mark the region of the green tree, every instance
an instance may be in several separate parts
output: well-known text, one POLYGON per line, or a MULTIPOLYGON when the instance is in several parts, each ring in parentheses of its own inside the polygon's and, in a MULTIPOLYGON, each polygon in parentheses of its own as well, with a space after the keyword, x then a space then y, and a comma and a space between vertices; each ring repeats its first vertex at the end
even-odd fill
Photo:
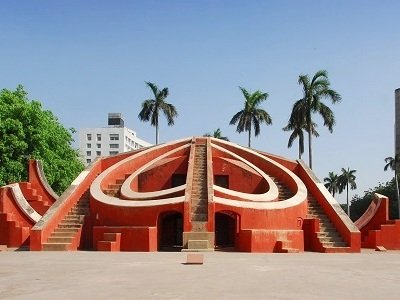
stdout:
MULTIPOLYGON (((287 126, 283 127, 283 131, 292 131, 291 135, 289 137, 288 144, 288 148, 292 147, 293 143, 297 138, 299 139, 298 150, 298 156, 300 160, 302 158, 301 157, 304 152, 304 131, 308 132, 307 131, 308 129, 305 118, 305 114, 302 114, 297 112, 297 114, 292 113, 290 117, 287 126)), ((313 122, 312 125, 312 133, 315 137, 319 137, 319 133, 316 130, 317 124, 313 122)))
POLYGON ((167 87, 160 90, 158 88, 155 84, 150 82, 146 82, 146 85, 152 90, 154 98, 150 99, 144 100, 142 104, 142 108, 138 116, 141 121, 145 122, 150 121, 152 126, 155 126, 156 130, 156 144, 160 143, 159 142, 159 116, 161 110, 166 117, 169 126, 174 125, 174 120, 178 115, 176 108, 171 104, 170 104, 165 101, 169 94, 169 91, 167 87))
POLYGON ((234 125, 238 122, 236 130, 239 133, 246 131, 248 132, 248 147, 251 148, 251 130, 254 125, 255 136, 258 136, 260 133, 260 124, 265 123, 268 125, 272 124, 272 120, 269 114, 264 110, 259 107, 261 103, 267 99, 269 93, 264 93, 258 90, 253 93, 249 93, 245 88, 239 87, 245 99, 244 108, 233 116, 230 122, 230 125, 234 125))
POLYGON ((398 176, 398 172, 400 161, 400 153, 396 155, 394 156, 396 157, 389 157, 385 158, 385 162, 386 164, 384 168, 384 171, 387 171, 389 169, 393 170, 395 172, 394 179, 396 190, 396 199, 398 204, 398 208, 399 210, 398 214, 400 217, 400 200, 399 189, 398 176))
MULTIPOLYGON (((375 193, 378 193, 388 197, 389 199, 393 199, 396 197, 395 184, 394 177, 392 180, 385 183, 380 183, 375 187, 368 190, 364 192, 363 196, 354 195, 351 201, 351 220, 356 221, 364 213, 370 204, 373 198, 375 193)), ((398 211, 398 202, 390 201, 389 204, 389 215, 391 219, 399 218, 398 211)))
POLYGON ((324 122, 324 126, 327 126, 331 133, 335 124, 335 120, 333 111, 328 106, 321 101, 325 98, 330 99, 333 104, 338 102, 341 100, 341 96, 335 91, 330 88, 330 83, 328 79, 328 73, 324 70, 319 70, 310 81, 309 75, 299 75, 298 83, 303 87, 303 98, 297 101, 293 106, 292 115, 305 120, 308 136, 309 165, 312 170, 312 146, 313 124, 312 116, 315 112, 322 116, 324 122))
POLYGON ((324 185, 332 195, 334 197, 337 192, 341 193, 342 189, 341 191, 339 180, 339 176, 333 172, 329 172, 328 177, 325 177, 324 180, 325 184, 324 185))
POLYGON ((48 181, 56 193, 61 194, 84 167, 80 160, 78 151, 73 149, 71 145, 73 141, 71 131, 64 128, 50 111, 42 109, 40 102, 29 100, 23 87, 20 84, 15 91, 4 89, 0 92, 0 185, 27 180, 27 161, 30 159, 38 159, 42 161, 44 166, 44 170, 48 181))
POLYGON ((221 128, 217 128, 211 135, 211 133, 207 133, 202 136, 208 137, 212 137, 223 140, 228 141, 229 141, 228 137, 222 135, 222 133, 220 129, 221 128))
POLYGON ((357 188, 356 181, 355 183, 356 175, 355 177, 356 170, 353 170, 342 168, 342 173, 339 177, 339 189, 343 191, 345 189, 346 189, 347 209, 347 213, 350 218, 349 194, 349 185, 352 190, 353 190, 357 188))

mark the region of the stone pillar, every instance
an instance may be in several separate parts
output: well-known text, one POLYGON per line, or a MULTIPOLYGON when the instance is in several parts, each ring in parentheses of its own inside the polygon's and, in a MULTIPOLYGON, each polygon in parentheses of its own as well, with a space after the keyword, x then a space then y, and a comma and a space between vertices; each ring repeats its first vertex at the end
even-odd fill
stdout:
POLYGON ((400 153, 400 88, 399 88, 395 90, 395 154, 396 154, 400 153))

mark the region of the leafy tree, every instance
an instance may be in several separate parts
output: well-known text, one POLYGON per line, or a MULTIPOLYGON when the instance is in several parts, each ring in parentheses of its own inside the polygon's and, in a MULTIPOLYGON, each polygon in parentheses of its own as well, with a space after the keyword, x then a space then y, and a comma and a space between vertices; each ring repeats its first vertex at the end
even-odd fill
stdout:
POLYGON ((234 125, 238 122, 236 131, 239 133, 246 131, 248 132, 248 147, 251 148, 251 130, 254 126, 255 136, 257 136, 260 134, 260 124, 265 123, 268 125, 272 124, 272 120, 269 114, 264 110, 259 107, 261 103, 267 99, 269 93, 264 93, 258 90, 253 93, 249 93, 245 88, 239 87, 245 99, 244 108, 233 116, 230 122, 230 125, 234 125))
POLYGON ((332 195, 334 197, 337 192, 341 193, 342 191, 341 187, 340 189, 339 177, 338 175, 332 172, 329 172, 328 177, 326 177, 324 178, 325 186, 332 195))
POLYGON ((352 190, 353 190, 357 188, 356 181, 355 183, 356 175, 355 177, 356 170, 353 170, 342 168, 342 173, 339 177, 339 190, 343 190, 346 189, 347 209, 347 213, 350 218, 349 194, 349 185, 352 190))
POLYGON ((27 180, 27 163, 29 159, 38 159, 42 161, 44 166, 44 170, 48 181, 56 193, 61 194, 84 167, 80 160, 78 151, 73 149, 71 145, 73 141, 71 131, 64 128, 50 111, 42 109, 40 102, 29 100, 23 87, 20 84, 15 91, 4 89, 0 92, 0 185, 27 180))
POLYGON ((341 96, 335 91, 330 88, 330 83, 328 79, 328 73, 324 70, 320 70, 315 74, 311 80, 308 75, 299 75, 298 83, 303 87, 303 98, 297 101, 293 106, 292 115, 305 121, 308 137, 309 165, 312 170, 312 143, 313 127, 312 114, 317 113, 321 115, 324 121, 324 126, 327 126, 330 132, 332 132, 335 121, 334 114, 330 108, 321 101, 325 98, 330 99, 332 103, 336 103, 341 100, 341 96))
POLYGON ((146 85, 151 89, 153 93, 154 99, 150 99, 144 100, 142 104, 142 108, 138 116, 141 121, 146 122, 150 120, 152 126, 155 126, 156 130, 156 144, 160 143, 159 142, 159 116, 161 110, 167 119, 168 125, 170 126, 174 125, 174 118, 178 116, 177 110, 173 105, 168 103, 165 101, 169 94, 168 88, 164 88, 160 91, 155 84, 150 82, 146 82, 146 85))
POLYGON ((211 135, 211 133, 207 133, 203 135, 206 137, 212 137, 223 140, 228 141, 229 141, 228 137, 224 136, 223 137, 220 129, 221 128, 217 128, 211 135))
MULTIPOLYGON (((395 183, 394 178, 392 180, 385 183, 379 183, 377 187, 372 188, 364 192, 364 195, 360 196, 358 195, 354 195, 351 201, 351 218, 354 222, 364 213, 370 204, 374 196, 374 193, 378 193, 386 196, 390 199, 395 199, 396 195, 395 187, 395 183)), ((399 218, 398 209, 398 202, 390 201, 389 204, 389 215, 391 219, 399 218)))
MULTIPOLYGON (((384 171, 387 171, 389 168, 395 172, 394 180, 396 189, 396 197, 397 203, 400 203, 399 187, 398 180, 398 170, 400 163, 400 153, 396 155, 394 156, 396 157, 389 157, 385 158, 385 162, 386 164, 384 168, 384 171)), ((399 213, 399 217, 400 215, 400 205, 398 205, 399 213)), ((394 199, 394 198, 395 197, 391 198, 394 199)))
MULTIPOLYGON (((308 129, 305 118, 305 114, 299 113, 299 111, 298 110, 296 114, 292 113, 289 119, 288 124, 287 126, 283 128, 283 131, 292 131, 288 141, 288 148, 292 147, 294 141, 298 138, 299 139, 299 143, 298 156, 300 160, 302 158, 301 157, 304 152, 304 134, 303 130, 307 132, 308 129)), ((312 125, 312 134, 316 137, 320 136, 319 135, 319 134, 316 130, 317 124, 313 122, 312 125)))

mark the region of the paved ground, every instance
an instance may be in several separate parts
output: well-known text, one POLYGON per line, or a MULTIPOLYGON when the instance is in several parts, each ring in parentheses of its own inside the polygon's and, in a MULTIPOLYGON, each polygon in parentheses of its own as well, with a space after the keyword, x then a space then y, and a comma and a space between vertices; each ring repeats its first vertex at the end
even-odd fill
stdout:
POLYGON ((227 253, 217 252, 204 254, 204 265, 184 265, 187 253, 115 253, 93 252, 0 252, 0 299, 203 299, 364 299, 400 299, 400 252, 374 252, 370 251, 359 254, 324 254, 312 253, 290 254, 267 254, 227 253))

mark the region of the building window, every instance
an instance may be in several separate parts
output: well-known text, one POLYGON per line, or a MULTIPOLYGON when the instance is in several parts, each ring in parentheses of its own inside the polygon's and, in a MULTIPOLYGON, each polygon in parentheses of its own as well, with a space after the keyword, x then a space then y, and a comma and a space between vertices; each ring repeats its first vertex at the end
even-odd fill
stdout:
POLYGON ((114 155, 118 154, 118 151, 111 151, 110 150, 109 155, 114 155))
POLYGON ((92 134, 87 134, 87 140, 90 141, 92 140, 92 134))
POLYGON ((101 134, 97 134, 97 141, 101 141, 101 134))
POLYGON ((87 145, 87 148, 91 148, 91 144, 89 142, 87 145))
POLYGON ((101 144, 99 143, 97 143, 97 148, 101 148, 101 144))
POLYGON ((110 148, 114 149, 119 148, 119 144, 110 144, 110 146, 109 144, 110 148))
POLYGON ((86 159, 86 162, 89 163, 91 162, 91 159, 86 159))
POLYGON ((119 134, 110 134, 110 140, 113 141, 118 141, 119 139, 119 134))
POLYGON ((87 151, 86 154, 87 156, 91 156, 91 151, 87 151))
POLYGON ((99 156, 101 156, 101 151, 96 151, 96 155, 99 156))

